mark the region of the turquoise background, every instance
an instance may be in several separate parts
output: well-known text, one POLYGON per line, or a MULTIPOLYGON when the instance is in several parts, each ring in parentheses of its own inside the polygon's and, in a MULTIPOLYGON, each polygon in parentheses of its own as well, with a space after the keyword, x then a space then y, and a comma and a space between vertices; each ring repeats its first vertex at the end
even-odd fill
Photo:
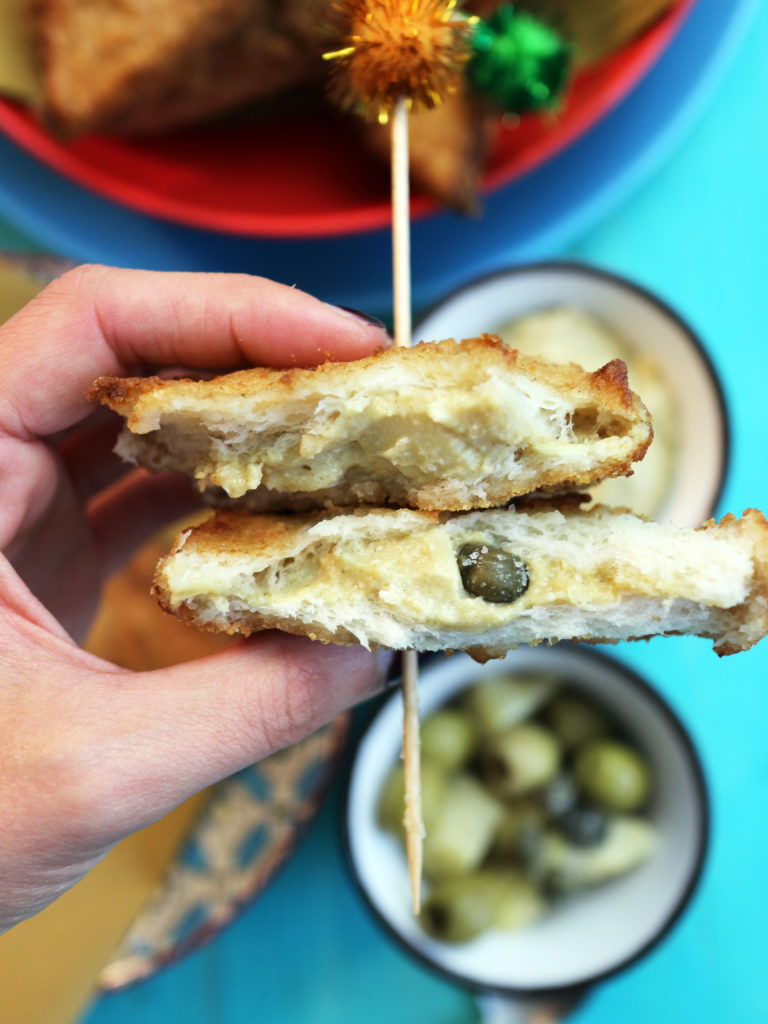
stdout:
MULTIPOLYGON (((536 256, 580 259, 626 275, 654 291, 676 308, 702 337, 721 376, 731 416, 732 457, 720 511, 768 507, 766 444, 768 301, 768 5, 760 4, 738 51, 698 119, 660 169, 568 245, 541 250, 536 256)), ((768 642, 748 653, 718 661, 705 641, 671 639, 614 649, 613 653, 652 680, 682 716, 699 748, 710 785, 713 807, 712 845, 701 885, 686 915, 665 942, 640 963, 597 988, 571 1019, 578 1024, 670 1024, 685 1021, 752 1024, 768 1019, 768 642)), ((380 1022, 456 1024, 478 1020, 471 997, 415 964, 388 939, 369 915, 346 873, 339 839, 343 772, 298 850, 263 896, 210 945, 137 988, 99 1000, 86 1015, 82 1024, 207 1024, 380 1022)), ((36 242, 0 219, 0 247, 25 248, 36 242)))

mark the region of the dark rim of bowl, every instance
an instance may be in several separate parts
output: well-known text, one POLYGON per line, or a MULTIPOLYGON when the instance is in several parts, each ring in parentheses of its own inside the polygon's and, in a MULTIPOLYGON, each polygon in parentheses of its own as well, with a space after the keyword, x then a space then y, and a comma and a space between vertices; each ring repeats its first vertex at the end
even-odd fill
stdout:
POLYGON ((594 278, 603 281, 632 293, 656 308, 676 325, 687 338, 698 355, 704 369, 711 382, 718 406, 722 445, 718 481, 711 498, 708 509, 709 515, 714 514, 724 490, 730 465, 731 441, 730 415, 719 375, 704 343, 677 311, 656 295, 643 286, 618 274, 593 265, 576 261, 554 260, 507 266, 478 276, 452 290, 426 308, 420 315, 414 329, 414 337, 423 323, 444 305, 478 286, 500 278, 558 271, 594 278))
MULTIPOLYGON (((711 822, 710 802, 704 770, 693 740, 675 711, 650 683, 624 663, 601 652, 568 643, 562 645, 580 657, 609 665, 631 686, 640 692, 655 706, 677 737, 691 771, 699 809, 700 824, 697 851, 689 877, 679 896, 662 925, 650 939, 630 956, 604 971, 564 985, 543 988, 521 988, 509 986, 488 986, 438 963, 412 946, 375 906, 357 870, 348 825, 350 791, 359 749, 369 732, 391 701, 401 699, 397 688, 390 693, 367 724, 357 741, 350 762, 341 809, 342 813, 341 827, 343 852, 351 878, 374 917, 395 942, 410 955, 439 975, 460 986, 479 993, 492 993, 512 999, 531 1000, 573 995, 626 970, 651 952, 670 932, 689 905, 701 878, 710 842, 711 822)), ((425 671, 440 655, 427 658, 423 665, 425 671)))

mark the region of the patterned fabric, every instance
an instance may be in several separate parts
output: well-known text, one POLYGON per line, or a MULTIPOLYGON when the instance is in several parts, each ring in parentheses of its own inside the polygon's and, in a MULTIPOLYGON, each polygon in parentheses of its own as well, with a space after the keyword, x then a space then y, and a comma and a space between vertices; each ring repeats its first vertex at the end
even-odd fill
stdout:
POLYGON ((98 979, 102 990, 115 990, 141 980, 211 939, 257 896, 290 853, 305 826, 315 814, 343 748, 349 725, 349 715, 343 715, 299 744, 278 753, 219 784, 192 831, 169 868, 164 883, 130 927, 125 938, 98 979))

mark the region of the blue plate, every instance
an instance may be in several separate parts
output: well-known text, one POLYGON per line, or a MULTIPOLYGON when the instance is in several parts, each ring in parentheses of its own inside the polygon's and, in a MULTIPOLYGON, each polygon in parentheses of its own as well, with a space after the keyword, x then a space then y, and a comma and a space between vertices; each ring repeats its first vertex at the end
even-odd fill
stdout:
MULTIPOLYGON (((484 216, 471 220, 443 213, 414 224, 412 236, 413 302, 417 308, 429 304, 463 280, 513 262, 540 258, 556 251, 606 213, 661 163, 697 117, 742 37, 757 6, 757 0, 699 0, 670 47, 637 89, 593 130, 539 170, 486 198, 484 216)), ((391 243, 388 231, 316 240, 281 240, 237 237, 181 227, 137 213, 99 197, 61 177, 0 136, 0 212, 47 248, 73 260, 157 269, 239 271, 257 273, 298 286, 331 302, 382 313, 391 306, 391 243)))

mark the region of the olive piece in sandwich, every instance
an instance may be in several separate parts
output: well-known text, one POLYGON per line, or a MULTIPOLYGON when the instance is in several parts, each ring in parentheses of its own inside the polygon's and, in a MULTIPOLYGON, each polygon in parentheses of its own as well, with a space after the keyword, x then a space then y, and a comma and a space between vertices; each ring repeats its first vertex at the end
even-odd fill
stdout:
POLYGON ((491 603, 503 604, 512 603, 524 594, 529 584, 528 570, 525 561, 517 555, 507 551, 500 547, 475 542, 465 544, 459 549, 457 557, 459 571, 464 589, 470 594, 491 603))

